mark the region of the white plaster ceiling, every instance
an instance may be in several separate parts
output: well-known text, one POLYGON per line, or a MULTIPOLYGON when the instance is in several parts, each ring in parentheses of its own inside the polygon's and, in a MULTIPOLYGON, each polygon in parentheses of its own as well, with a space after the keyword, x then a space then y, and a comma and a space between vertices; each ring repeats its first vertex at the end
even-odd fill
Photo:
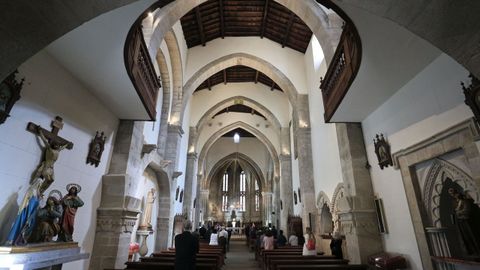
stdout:
POLYGON ((86 86, 120 119, 149 120, 148 114, 127 74, 124 62, 124 46, 128 31, 133 23, 143 11, 155 2, 154 0, 145 0, 122 7, 102 15, 84 24, 55 41, 47 47, 47 51, 62 65, 86 86))
POLYGON ((439 50, 422 39, 394 23, 366 12, 360 9, 349 7, 344 7, 339 4, 354 22, 361 38, 363 51, 360 69, 355 80, 330 121, 335 122, 360 122, 387 100, 397 91, 441 54, 439 50))

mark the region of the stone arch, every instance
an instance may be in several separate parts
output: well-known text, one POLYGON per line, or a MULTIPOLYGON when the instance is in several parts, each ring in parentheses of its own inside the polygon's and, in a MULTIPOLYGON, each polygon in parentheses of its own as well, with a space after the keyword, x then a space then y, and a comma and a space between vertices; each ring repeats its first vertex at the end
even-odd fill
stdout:
POLYGON ((245 105, 263 114, 267 119, 274 127, 278 134, 280 132, 281 126, 280 122, 276 116, 267 108, 258 102, 254 100, 244 96, 235 96, 226 99, 220 102, 213 106, 201 117, 196 126, 197 132, 200 133, 204 126, 206 122, 214 116, 217 112, 221 110, 225 107, 229 105, 233 105, 233 101, 240 99, 244 101, 245 105))
POLYGON ((204 183, 200 183, 204 187, 209 187, 212 179, 215 174, 219 172, 217 171, 229 163, 233 159, 238 158, 240 163, 247 164, 246 168, 247 167, 251 167, 253 173, 255 173, 261 184, 260 189, 262 190, 267 187, 272 186, 266 180, 262 171, 255 161, 246 155, 242 153, 233 153, 226 156, 218 161, 212 168, 209 172, 207 172, 208 177, 203 179, 204 183))
POLYGON ((164 249, 168 247, 169 238, 168 240, 170 228, 169 229, 170 221, 170 197, 171 193, 170 188, 170 182, 167 174, 156 162, 151 162, 145 167, 144 171, 148 169, 148 168, 154 171, 156 175, 158 188, 157 195, 157 201, 158 207, 157 218, 156 237, 155 241, 156 245, 155 249, 164 249))
POLYGON ((322 191, 320 191, 317 197, 317 203, 316 203, 318 211, 318 218, 317 222, 318 226, 316 226, 318 235, 321 235, 333 232, 333 228, 332 223, 333 220, 331 211, 330 210, 331 203, 326 193, 322 191))
POLYGON ((168 118, 170 110, 171 102, 171 85, 170 76, 166 59, 162 51, 158 50, 156 57, 156 60, 159 67, 162 84, 163 92, 162 107, 160 119, 160 125, 158 138, 157 145, 159 153, 164 153, 166 144, 168 118))
POLYGON ((332 215, 332 220, 334 224, 334 226, 333 230, 335 231, 339 231, 341 230, 341 226, 339 218, 339 201, 346 196, 346 191, 343 183, 339 183, 335 189, 334 193, 333 194, 330 206, 330 208, 332 215))
POLYGON ((214 74, 226 68, 238 65, 246 66, 257 70, 263 73, 274 81, 286 94, 293 108, 295 108, 297 97, 297 91, 295 87, 288 77, 272 64, 263 59, 253 55, 245 53, 235 53, 223 56, 207 64, 201 68, 194 74, 190 78, 184 85, 183 108, 184 111, 189 98, 200 84, 214 74))
POLYGON ((465 172, 451 163, 439 158, 436 158, 428 172, 423 191, 423 198, 427 213, 434 227, 442 227, 440 216, 440 198, 444 183, 447 179, 451 179, 455 183, 462 187, 465 194, 474 200, 476 204, 480 204, 480 190, 475 184, 474 180, 465 172))
POLYGON ((182 100, 183 74, 183 69, 181 55, 179 46, 177 38, 173 30, 169 30, 165 35, 164 39, 166 43, 169 52, 172 71, 172 96, 171 107, 170 112, 169 123, 175 125, 179 125, 182 121, 180 113, 181 113, 182 100))
POLYGON ((241 122, 236 122, 224 127, 213 134, 207 141, 203 146, 199 156, 198 167, 198 174, 204 175, 204 169, 206 156, 213 143, 219 139, 222 135, 236 128, 242 128, 256 136, 266 147, 273 161, 274 165, 274 176, 280 175, 279 171, 280 167, 279 157, 275 148, 268 138, 262 133, 258 130, 245 123, 241 122))

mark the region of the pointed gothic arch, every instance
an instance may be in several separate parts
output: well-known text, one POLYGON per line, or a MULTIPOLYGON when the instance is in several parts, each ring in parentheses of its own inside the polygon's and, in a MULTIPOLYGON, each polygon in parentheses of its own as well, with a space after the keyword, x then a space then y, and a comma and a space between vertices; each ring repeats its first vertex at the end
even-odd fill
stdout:
MULTIPOLYGON (((259 112, 264 115, 267 119, 274 127, 276 132, 280 135, 281 124, 277 117, 267 108, 258 102, 254 100, 244 96, 235 96, 226 99, 220 102, 213 106, 201 117, 196 126, 197 132, 200 133, 208 120, 210 119, 219 111, 230 105, 234 104, 234 101, 240 99, 245 102, 243 104, 259 112)), ((195 140, 195 147, 197 143, 195 140)))
POLYGON ((335 231, 339 231, 341 230, 341 226, 338 213, 339 211, 339 201, 346 196, 346 191, 343 182, 342 182, 337 185, 333 194, 330 206, 330 210, 332 215, 333 226, 334 226, 333 230, 335 231))
POLYGON ((423 193, 423 198, 428 217, 429 217, 434 227, 442 227, 440 215, 440 198, 443 188, 444 183, 448 179, 462 187, 464 194, 467 195, 474 200, 476 204, 480 204, 480 189, 475 184, 474 180, 464 171, 453 164, 439 158, 436 158, 428 172, 424 186, 423 193))
POLYGON ((280 163, 278 154, 275 148, 269 139, 261 132, 255 128, 243 122, 235 122, 215 132, 206 142, 201 148, 198 163, 198 175, 205 175, 205 160, 208 152, 212 145, 224 134, 234 129, 238 128, 242 128, 256 136, 266 147, 273 161, 274 165, 274 176, 278 176, 280 171, 280 163))
POLYGON ((169 52, 171 67, 172 79, 172 88, 171 103, 169 119, 169 123, 174 125, 178 125, 182 122, 181 113, 182 88, 183 84, 183 67, 179 44, 176 36, 173 30, 169 30, 165 35, 164 39, 166 43, 169 52))

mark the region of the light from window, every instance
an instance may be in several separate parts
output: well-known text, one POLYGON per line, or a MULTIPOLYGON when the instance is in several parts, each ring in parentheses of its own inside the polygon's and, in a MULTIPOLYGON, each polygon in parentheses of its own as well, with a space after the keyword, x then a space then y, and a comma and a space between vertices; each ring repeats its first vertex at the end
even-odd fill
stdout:
POLYGON ((228 174, 226 171, 223 176, 222 187, 222 211, 228 211, 228 174))
POLYGON ((255 211, 260 211, 260 192, 259 188, 258 183, 259 182, 255 181, 255 211))
POLYGON ((245 203, 246 191, 246 178, 245 173, 243 170, 240 174, 240 211, 245 211, 246 207, 245 203))

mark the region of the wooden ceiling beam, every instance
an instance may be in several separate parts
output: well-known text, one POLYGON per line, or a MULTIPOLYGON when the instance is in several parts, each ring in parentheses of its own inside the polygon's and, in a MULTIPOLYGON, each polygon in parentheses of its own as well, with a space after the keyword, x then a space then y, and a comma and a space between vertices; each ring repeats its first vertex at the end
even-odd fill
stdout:
POLYGON ((269 90, 273 91, 275 88, 275 83, 272 79, 271 89, 269 90))
POLYGON ((263 17, 261 27, 261 32, 260 37, 263 38, 264 36, 266 25, 267 18, 268 12, 268 6, 269 0, 265 0, 265 3, 263 17))
POLYGON ((207 86, 210 91, 211 89, 211 85, 210 76, 207 80, 207 86))
POLYGON ((259 75, 259 71, 257 70, 255 74, 255 80, 254 81, 256 85, 258 82, 259 75))
POLYGON ((290 12, 289 20, 288 22, 286 31, 285 36, 282 42, 282 48, 286 46, 284 45, 287 43, 289 35, 291 31, 291 27, 292 27, 294 21, 295 15, 293 12, 290 12))
POLYGON ((202 45, 203 46, 207 45, 206 44, 206 40, 203 26, 202 19, 199 7, 198 5, 195 9, 196 18, 199 32, 200 33, 200 37, 202 45))
POLYGON ((223 71, 223 81, 226 86, 227 83, 227 73, 225 68, 223 71))
POLYGON ((222 40, 225 36, 225 30, 224 15, 223 0, 219 0, 219 4, 220 20, 220 26, 222 40))

